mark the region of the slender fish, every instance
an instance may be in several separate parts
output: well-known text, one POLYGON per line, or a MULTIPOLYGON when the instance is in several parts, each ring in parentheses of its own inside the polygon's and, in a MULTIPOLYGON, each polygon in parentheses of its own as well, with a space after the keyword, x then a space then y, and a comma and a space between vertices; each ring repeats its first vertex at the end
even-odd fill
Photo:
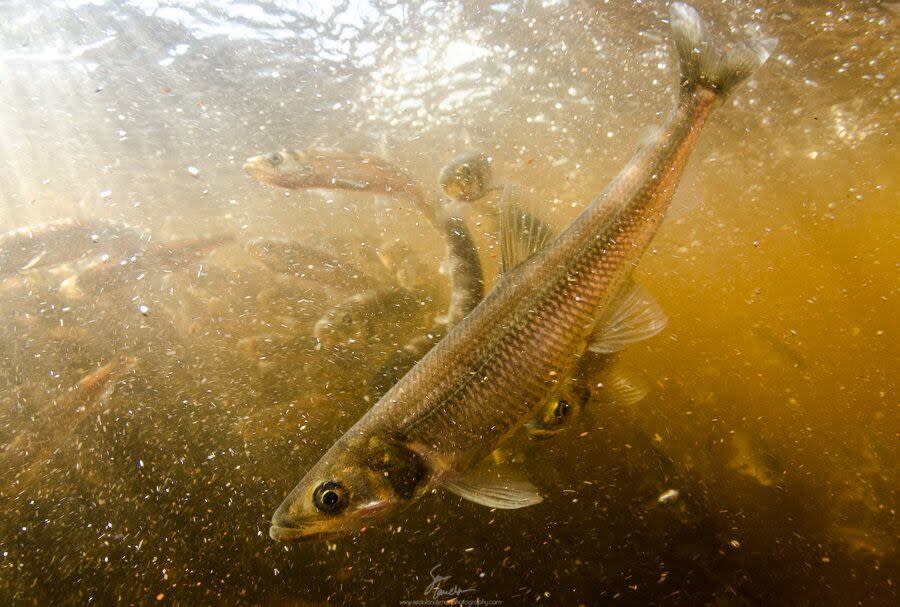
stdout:
MULTIPOLYGON (((251 157, 243 167, 251 176, 264 183, 290 189, 334 189, 382 194, 399 193, 411 199, 418 210, 443 236, 446 244, 446 266, 450 281, 450 299, 446 314, 435 321, 426 333, 410 340, 375 373, 369 383, 370 391, 375 397, 380 396, 397 381, 454 326, 460 322, 484 297, 483 274, 476 247, 464 219, 456 214, 451 204, 438 205, 429 201, 422 190, 407 173, 374 156, 322 150, 286 151, 251 157)), ((491 159, 482 153, 469 153, 457 157, 443 168, 440 178, 441 187, 451 201, 469 203, 491 192, 491 159)), ((397 252, 389 247, 384 252, 386 265, 392 265, 391 255, 397 252)), ((326 338, 335 324, 328 321, 326 338)), ((349 302, 354 309, 359 309, 355 303, 349 302)), ((402 282, 402 277, 398 272, 397 277, 402 282)))
MULTIPOLYGON (((398 194, 409 199, 420 213, 444 238, 446 245, 446 257, 451 286, 451 296, 446 319, 448 325, 453 326, 474 308, 483 297, 484 291, 482 270, 474 243, 463 218, 456 216, 447 205, 438 204, 427 197, 420 186, 408 173, 373 155, 311 149, 301 151, 289 150, 251 157, 243 167, 252 177, 261 182, 288 189, 322 189, 364 192, 382 195, 398 194)), ((464 188, 451 189, 470 192, 477 186, 473 182, 464 188)), ((455 172, 450 167, 446 183, 453 183, 455 172)))
POLYGON ((315 246, 296 241, 277 239, 258 238, 245 243, 244 247, 248 254, 272 271, 289 275, 300 282, 311 287, 353 293, 378 288, 379 281, 357 266, 315 246))
POLYGON ((442 487, 466 499, 494 508, 518 508, 538 503, 543 499, 532 484, 509 470, 490 466, 489 454, 558 388, 560 379, 571 377, 585 350, 607 354, 659 332, 661 312, 645 292, 634 286, 630 275, 658 229, 702 127, 716 107, 766 60, 775 46, 772 39, 721 50, 707 35, 698 13, 682 3, 672 3, 670 24, 680 63, 680 87, 674 111, 654 141, 642 146, 624 169, 553 243, 542 238, 522 239, 516 235, 529 231, 522 214, 506 205, 501 211, 501 251, 503 275, 489 296, 348 430, 305 476, 274 513, 269 535, 278 541, 346 532, 385 518, 434 487, 442 487))
POLYGON ((100 219, 64 219, 43 224, 18 228, 0 236, 0 278, 36 268, 47 267, 75 261, 103 253, 113 256, 139 251, 145 245, 141 240, 141 233, 123 224, 100 219))
MULTIPOLYGON (((448 270, 451 276, 451 298, 446 315, 437 319, 426 332, 411 339, 379 368, 369 381, 370 396, 380 397, 401 378, 446 334, 447 330, 459 323, 483 298, 484 294, 482 269, 476 248, 461 217, 451 212, 451 202, 445 206, 445 218, 444 227, 449 244, 447 256, 448 270)), ((490 158, 481 152, 470 152, 456 157, 442 169, 439 181, 442 189, 449 199, 458 203, 470 203, 481 199, 494 190, 490 158)))
POLYGON ((368 345, 379 332, 379 325, 391 324, 387 319, 415 315, 420 307, 416 298, 407 290, 394 286, 373 289, 355 294, 340 302, 331 308, 316 322, 313 332, 319 343, 328 348, 356 348, 368 345))
POLYGON ((533 416, 524 425, 526 435, 534 440, 552 437, 570 428, 581 413, 589 404, 604 405, 629 406, 641 401, 647 394, 649 390, 642 378, 634 376, 615 365, 619 355, 587 351, 578 362, 574 376, 562 381, 557 388, 545 402, 538 406, 533 416))
POLYGON ((48 403, 41 411, 33 426, 24 430, 0 451, 0 461, 11 474, 21 482, 33 477, 55 449, 59 449, 65 436, 73 431, 84 418, 96 415, 99 407, 112 393, 117 383, 134 369, 135 360, 124 357, 119 357, 87 374, 66 392, 48 403))

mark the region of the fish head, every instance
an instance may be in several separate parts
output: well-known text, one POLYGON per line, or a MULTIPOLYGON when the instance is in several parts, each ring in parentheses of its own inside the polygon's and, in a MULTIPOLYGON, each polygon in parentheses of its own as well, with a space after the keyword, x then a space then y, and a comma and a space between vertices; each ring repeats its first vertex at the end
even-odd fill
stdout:
POLYGON ((246 161, 243 168, 252 177, 260 182, 275 186, 292 189, 297 189, 314 185, 312 181, 316 176, 316 166, 312 159, 305 154, 298 151, 283 150, 251 157, 246 161))
POLYGON ((253 258, 272 270, 285 273, 289 271, 289 265, 286 261, 289 257, 288 247, 287 243, 278 240, 265 238, 256 238, 244 243, 244 250, 253 258))
POLYGON ((277 509, 271 520, 270 537, 278 541, 285 541, 345 534, 382 520, 401 503, 390 478, 384 469, 371 465, 371 458, 352 449, 344 450, 339 443, 318 463, 311 469, 277 509))
POLYGON ((445 193, 451 198, 458 201, 466 202, 482 198, 491 186, 491 157, 481 153, 469 153, 458 157, 445 166, 440 175, 440 184, 445 193))
POLYGON ((569 387, 564 386, 557 390, 536 409, 534 415, 525 425, 526 432, 529 438, 536 439, 548 438, 557 434, 570 427, 581 408, 581 402, 569 387))
POLYGON ((354 305, 351 299, 333 306, 315 323, 313 331, 315 337, 321 345, 328 348, 349 347, 358 347, 366 343, 367 333, 367 322, 364 314, 354 305))

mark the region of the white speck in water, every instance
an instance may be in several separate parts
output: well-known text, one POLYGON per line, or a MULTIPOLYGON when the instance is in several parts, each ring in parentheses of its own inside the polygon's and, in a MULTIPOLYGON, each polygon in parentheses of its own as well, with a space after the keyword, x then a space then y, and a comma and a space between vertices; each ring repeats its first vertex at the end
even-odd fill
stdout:
POLYGON ((108 199, 112 194, 112 190, 104 190, 99 193, 101 199, 108 199))
POLYGON ((138 462, 138 466, 139 468, 143 468, 144 467, 144 463, 142 459, 139 459, 138 462))
POLYGON ((193 177, 198 177, 200 173, 200 171, 197 167, 193 166, 188 166, 187 168, 187 172, 193 177))
POLYGON ((149 315, 150 310, 148 306, 144 304, 139 305, 139 310, 142 315, 147 316, 149 315))

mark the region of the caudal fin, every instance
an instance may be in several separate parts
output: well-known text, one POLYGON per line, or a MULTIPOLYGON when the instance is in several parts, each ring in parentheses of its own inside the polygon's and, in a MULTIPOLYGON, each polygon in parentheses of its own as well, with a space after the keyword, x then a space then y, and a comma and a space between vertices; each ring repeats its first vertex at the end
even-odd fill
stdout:
POLYGON ((777 38, 768 38, 743 42, 727 47, 712 40, 699 14, 691 7, 684 3, 674 2, 670 8, 670 26, 680 62, 682 86, 687 89, 696 86, 705 86, 726 97, 764 63, 771 54, 777 44, 777 38))

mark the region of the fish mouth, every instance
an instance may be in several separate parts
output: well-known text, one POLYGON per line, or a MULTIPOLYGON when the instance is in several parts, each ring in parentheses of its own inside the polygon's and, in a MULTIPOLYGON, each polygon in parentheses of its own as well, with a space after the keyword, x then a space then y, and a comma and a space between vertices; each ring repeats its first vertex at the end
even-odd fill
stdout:
POLYGON ((334 524, 336 521, 312 517, 293 517, 288 515, 284 503, 275 513, 270 522, 269 535, 272 540, 279 541, 293 541, 334 534, 340 531, 340 526, 334 524))
POLYGON ((248 158, 245 162, 242 167, 244 171, 252 175, 261 174, 268 174, 272 173, 272 169, 271 164, 265 155, 258 155, 248 158))
POLYGON ((273 524, 269 527, 269 535, 272 540, 277 541, 293 541, 310 537, 308 531, 303 528, 285 527, 273 524))
POLYGON ((274 522, 269 526, 269 536, 272 540, 282 542, 288 542, 341 535, 342 531, 340 527, 335 527, 325 524, 320 524, 312 523, 308 525, 290 526, 280 525, 274 522))
POLYGON ((272 540, 286 542, 319 538, 334 537, 344 535, 353 531, 364 525, 366 521, 376 517, 383 511, 387 509, 389 502, 385 500, 374 500, 360 506, 351 512, 351 519, 320 519, 315 517, 305 518, 290 518, 282 515, 280 507, 274 515, 269 528, 269 535, 272 540))

